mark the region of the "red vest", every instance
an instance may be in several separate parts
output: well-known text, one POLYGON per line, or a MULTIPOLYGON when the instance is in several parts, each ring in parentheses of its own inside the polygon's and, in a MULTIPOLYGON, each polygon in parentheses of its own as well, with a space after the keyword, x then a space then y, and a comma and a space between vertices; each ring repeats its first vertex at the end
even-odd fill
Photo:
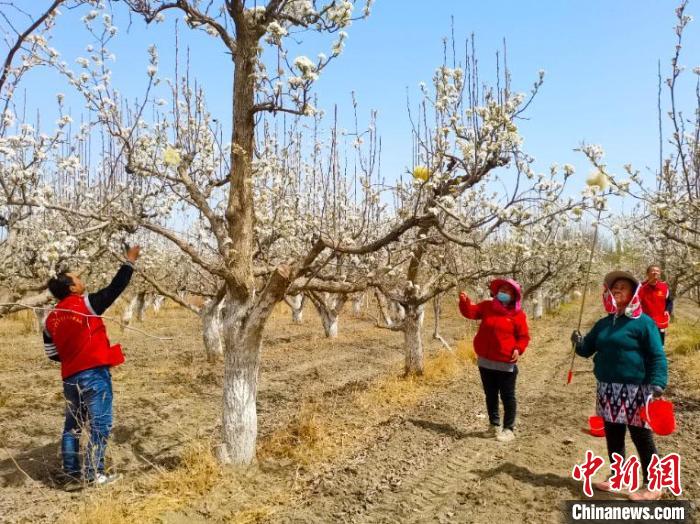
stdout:
POLYGON ((54 343, 61 362, 61 373, 63 379, 85 370, 103 366, 117 366, 125 361, 119 345, 111 346, 106 333, 106 328, 102 319, 93 312, 89 304, 88 296, 70 295, 58 303, 55 309, 46 317, 45 326, 54 343))
POLYGON ((643 312, 652 318, 659 329, 664 329, 668 327, 669 323, 669 315, 666 310, 666 301, 669 295, 669 288, 667 282, 658 281, 654 286, 645 281, 641 286, 639 291, 639 295, 643 312))

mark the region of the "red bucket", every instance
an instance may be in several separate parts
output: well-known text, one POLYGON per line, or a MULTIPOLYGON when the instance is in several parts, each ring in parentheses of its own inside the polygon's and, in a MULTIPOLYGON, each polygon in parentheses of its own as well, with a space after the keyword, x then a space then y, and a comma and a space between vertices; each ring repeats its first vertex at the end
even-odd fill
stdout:
POLYGON ((642 420, 647 423, 656 434, 661 435, 670 435, 675 431, 676 425, 673 404, 669 401, 660 399, 650 402, 648 402, 644 410, 642 410, 640 415, 642 420))
POLYGON ((592 436, 601 437, 605 436, 605 432, 604 421, 603 417, 597 416, 590 416, 588 420, 589 426, 589 432, 592 436))

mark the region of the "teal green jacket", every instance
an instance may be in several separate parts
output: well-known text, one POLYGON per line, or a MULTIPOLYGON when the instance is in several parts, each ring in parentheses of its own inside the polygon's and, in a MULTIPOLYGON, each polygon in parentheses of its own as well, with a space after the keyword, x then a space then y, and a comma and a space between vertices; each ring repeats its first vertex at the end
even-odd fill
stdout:
POLYGON ((668 375, 666 358, 658 329, 653 320, 644 313, 636 319, 611 314, 597 322, 592 329, 584 338, 583 342, 576 347, 576 354, 586 358, 594 355, 594 373, 597 380, 601 382, 631 384, 649 384, 666 388, 668 375))

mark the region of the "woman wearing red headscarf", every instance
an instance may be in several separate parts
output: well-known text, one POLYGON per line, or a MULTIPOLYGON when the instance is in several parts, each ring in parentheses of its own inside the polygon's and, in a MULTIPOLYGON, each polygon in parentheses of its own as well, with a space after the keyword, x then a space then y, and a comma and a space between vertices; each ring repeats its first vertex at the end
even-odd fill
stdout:
POLYGON ((489 423, 488 434, 503 442, 512 441, 515 437, 513 432, 516 418, 516 403, 515 390, 518 371, 517 362, 526 349, 530 339, 526 316, 521 307, 521 289, 519 284, 511 279, 494 279, 489 286, 492 299, 473 304, 464 292, 460 293, 459 306, 461 314, 468 319, 481 320, 474 342, 474 348, 485 394, 489 423), (499 394, 504 408, 503 430, 500 426, 499 394))

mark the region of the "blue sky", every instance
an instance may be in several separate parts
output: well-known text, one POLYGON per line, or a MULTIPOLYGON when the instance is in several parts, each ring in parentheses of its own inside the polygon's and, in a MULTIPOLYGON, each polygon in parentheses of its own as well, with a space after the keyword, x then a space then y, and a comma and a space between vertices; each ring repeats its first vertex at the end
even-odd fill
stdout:
MULTIPOLYGON (((323 107, 339 104, 346 128, 352 126, 349 118, 350 92, 354 90, 365 115, 373 108, 379 111, 379 128, 383 143, 383 175, 391 180, 411 164, 410 127, 406 112, 406 95, 417 101, 419 81, 430 82, 434 69, 442 62, 442 38, 450 33, 450 18, 454 16, 458 50, 468 35, 475 33, 482 78, 492 79, 496 52, 506 38, 514 90, 528 91, 540 68, 546 70, 545 84, 520 127, 525 140, 525 150, 536 158, 536 168, 543 171, 552 163, 571 163, 578 167, 579 187, 590 169, 580 154, 572 151, 582 141, 601 144, 607 152, 607 160, 613 172, 621 172, 623 163, 631 163, 640 169, 658 166, 657 97, 657 62, 660 58, 663 76, 667 76, 674 47, 675 2, 652 0, 437 0, 430 2, 411 0, 377 0, 370 19, 352 24, 344 53, 323 74, 316 87, 323 107)), ((147 62, 146 48, 153 43, 159 47, 161 58, 160 75, 173 77, 173 15, 164 24, 147 27, 138 19, 133 19, 130 29, 124 11, 116 10, 115 23, 121 30, 112 47, 117 56, 113 82, 124 92, 136 96, 143 92, 147 62)), ((224 121, 230 119, 231 61, 216 39, 191 31, 180 24, 181 48, 190 47, 192 73, 205 86, 211 110, 224 121)), ((45 70, 32 73, 26 83, 28 108, 38 108, 44 115, 52 115, 56 91, 65 92, 70 100, 70 89, 52 73, 45 70)), ((52 44, 71 63, 89 42, 89 35, 82 30, 79 18, 86 11, 77 9, 61 16, 52 44)), ((694 84, 693 57, 700 61, 700 27, 692 22, 685 37, 682 63, 688 67, 681 83, 681 102, 692 112, 694 84)), ((329 53, 331 38, 313 38, 301 45, 305 54, 329 53)), ((696 5, 691 3, 688 14, 697 12, 696 5)), ((74 117, 81 108, 73 106, 74 117)), ((53 123, 54 116, 42 118, 53 123)), ((665 104, 669 94, 664 90, 665 104)))

